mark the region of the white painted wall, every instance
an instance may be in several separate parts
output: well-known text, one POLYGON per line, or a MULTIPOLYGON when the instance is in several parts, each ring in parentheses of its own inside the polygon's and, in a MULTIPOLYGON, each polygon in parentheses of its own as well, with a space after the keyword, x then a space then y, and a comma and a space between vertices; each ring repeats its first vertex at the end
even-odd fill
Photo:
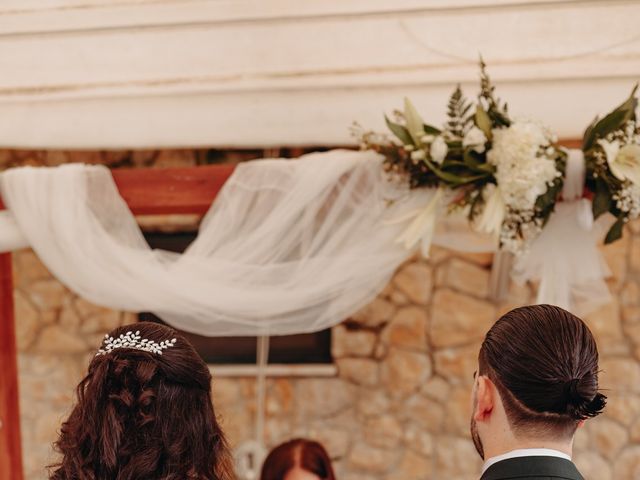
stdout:
POLYGON ((350 143, 348 128, 353 120, 375 128, 382 128, 382 113, 401 105, 403 96, 410 96, 428 119, 441 123, 449 93, 458 81, 471 97, 476 93, 478 52, 483 53, 502 98, 507 99, 513 112, 537 118, 554 127, 561 137, 577 137, 594 116, 622 101, 640 77, 640 1, 539 0, 535 2, 510 0, 2 0, 0 8, 0 145, 13 147, 98 148, 180 146, 258 146, 350 143))

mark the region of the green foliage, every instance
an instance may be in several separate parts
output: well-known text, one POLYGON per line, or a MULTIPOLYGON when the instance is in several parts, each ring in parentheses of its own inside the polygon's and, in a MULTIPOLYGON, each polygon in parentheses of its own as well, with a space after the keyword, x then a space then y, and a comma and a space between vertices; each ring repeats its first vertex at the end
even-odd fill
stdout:
POLYGON ((494 96, 495 88, 492 84, 489 76, 486 70, 486 65, 480 57, 480 64, 481 74, 480 78, 481 82, 481 90, 478 98, 479 104, 482 104, 487 114, 495 126, 501 126, 506 127, 510 126, 511 122, 509 118, 507 104, 502 105, 500 100, 494 96))
POLYGON ((393 134, 401 141, 403 145, 408 145, 413 144, 412 138, 407 128, 402 125, 392 122, 385 114, 385 120, 386 124, 393 134))
POLYGON ((463 161, 466 166, 470 169, 477 172, 482 173, 489 173, 493 175, 495 172, 495 166, 485 162, 484 156, 475 152, 471 150, 465 150, 463 157, 463 161))
POLYGON ((479 103, 476 108, 475 117, 475 122, 478 128, 483 131, 488 140, 492 138, 492 123, 491 119, 488 114, 479 103))
POLYGON ((555 206, 561 194, 564 184, 564 177, 566 169, 566 154, 560 151, 556 160, 556 168, 562 172, 562 176, 555 179, 544 194, 538 197, 535 205, 540 217, 543 219, 543 224, 546 224, 555 209, 555 206))
POLYGON ((609 244, 621 238, 623 233, 624 221, 624 217, 619 217, 609 230, 605 238, 605 244, 609 244))
POLYGON ((596 219, 611 209, 613 204, 611 193, 608 185, 602 177, 595 178, 595 190, 592 204, 592 208, 594 219, 596 219))
POLYGON ((425 133, 427 134, 437 136, 435 135, 439 135, 443 132, 441 130, 433 126, 426 124, 423 125, 425 133))
POLYGON ((446 125, 449 132, 456 137, 463 138, 473 118, 469 113, 473 105, 467 101, 459 85, 458 85, 448 101, 447 114, 448 119, 446 125))
POLYGON ((431 171, 452 188, 460 187, 460 186, 475 182, 479 180, 491 177, 491 174, 487 173, 474 174, 469 172, 462 172, 454 173, 450 171, 446 171, 444 167, 457 167, 459 163, 460 163, 464 166, 462 162, 447 162, 443 164, 443 168, 438 167, 428 159, 425 159, 425 162, 431 171))
POLYGON ((608 134, 620 129, 630 120, 635 119, 635 111, 639 102, 635 96, 638 87, 637 83, 628 98, 619 106, 603 118, 599 120, 596 118, 586 130, 583 139, 583 150, 587 151, 593 147, 598 139, 606 137, 608 134))

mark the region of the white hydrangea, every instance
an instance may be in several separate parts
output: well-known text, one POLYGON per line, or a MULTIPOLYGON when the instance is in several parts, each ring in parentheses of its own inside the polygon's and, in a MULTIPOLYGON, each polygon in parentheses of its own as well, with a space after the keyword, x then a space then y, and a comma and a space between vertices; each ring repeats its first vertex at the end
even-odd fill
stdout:
POLYGON ((512 123, 511 127, 493 130, 493 141, 491 150, 487 154, 487 158, 490 163, 496 166, 496 179, 505 203, 511 210, 520 211, 530 211, 534 209, 537 198, 545 193, 550 185, 561 173, 557 171, 555 161, 547 156, 546 149, 552 140, 552 136, 548 130, 536 123, 529 121, 521 121, 512 123))

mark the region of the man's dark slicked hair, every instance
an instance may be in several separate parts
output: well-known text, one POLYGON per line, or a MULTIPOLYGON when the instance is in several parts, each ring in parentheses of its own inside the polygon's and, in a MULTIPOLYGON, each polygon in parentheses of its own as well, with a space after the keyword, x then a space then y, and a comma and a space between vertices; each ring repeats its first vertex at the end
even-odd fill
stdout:
POLYGON ((580 421, 598 415, 605 407, 606 397, 598 391, 598 351, 592 333, 582 320, 569 312, 558 307, 549 305, 534 305, 515 309, 502 316, 491 328, 484 339, 479 356, 480 374, 488 376, 496 386, 503 402, 508 419, 516 434, 525 432, 539 435, 572 436, 580 421))

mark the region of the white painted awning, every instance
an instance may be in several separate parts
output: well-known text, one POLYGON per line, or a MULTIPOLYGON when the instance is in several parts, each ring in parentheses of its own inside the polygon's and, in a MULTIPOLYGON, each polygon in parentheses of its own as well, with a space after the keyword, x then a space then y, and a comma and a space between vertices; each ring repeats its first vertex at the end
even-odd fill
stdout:
POLYGON ((115 148, 201 146, 341 145, 350 143, 349 126, 354 119, 367 126, 382 128, 382 112, 400 106, 405 94, 435 123, 443 121, 447 98, 456 83, 462 83, 471 98, 477 92, 477 58, 480 51, 489 65, 500 96, 509 101, 513 113, 540 119, 554 128, 561 137, 577 137, 597 113, 603 113, 623 100, 640 77, 640 1, 539 0, 534 2, 513 0, 4 0, 0 5, 0 146, 30 148, 115 148))

